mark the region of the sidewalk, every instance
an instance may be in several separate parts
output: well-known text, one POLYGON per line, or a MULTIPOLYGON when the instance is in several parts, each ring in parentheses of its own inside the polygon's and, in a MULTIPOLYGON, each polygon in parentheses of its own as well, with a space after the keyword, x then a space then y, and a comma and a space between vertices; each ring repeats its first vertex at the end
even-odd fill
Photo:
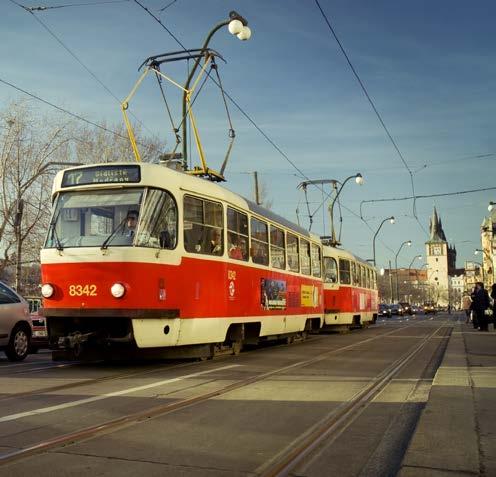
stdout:
POLYGON ((427 404, 423 412, 402 463, 399 475, 403 477, 418 476, 440 476, 475 475, 496 476, 496 332, 491 324, 489 332, 481 332, 473 329, 472 324, 455 324, 443 361, 436 374, 427 404))

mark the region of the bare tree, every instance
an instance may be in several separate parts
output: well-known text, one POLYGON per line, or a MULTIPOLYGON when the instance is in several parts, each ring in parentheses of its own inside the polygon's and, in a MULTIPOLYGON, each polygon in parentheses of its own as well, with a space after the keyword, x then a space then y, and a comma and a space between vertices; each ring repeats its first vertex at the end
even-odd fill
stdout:
POLYGON ((74 127, 73 123, 50 118, 37 116, 29 102, 18 102, 9 104, 0 114, 0 123, 3 127, 0 131, 0 179, 1 183, 0 196, 1 205, 0 210, 0 274, 7 267, 15 263, 20 266, 23 261, 28 263, 37 262, 40 247, 49 217, 49 201, 52 178, 57 162, 69 161, 68 150, 74 127))
MULTIPOLYGON (((12 102, 0 114, 0 276, 7 276, 7 270, 16 264, 16 284, 27 283, 21 272, 32 277, 34 268, 39 264, 39 253, 47 230, 50 217, 51 189, 54 173, 63 166, 80 164, 135 160, 124 126, 109 126, 104 129, 81 127, 72 121, 68 122, 63 116, 40 116, 31 102, 12 102)), ((157 160, 163 145, 159 140, 142 137, 139 128, 134 128, 144 162, 157 160)))

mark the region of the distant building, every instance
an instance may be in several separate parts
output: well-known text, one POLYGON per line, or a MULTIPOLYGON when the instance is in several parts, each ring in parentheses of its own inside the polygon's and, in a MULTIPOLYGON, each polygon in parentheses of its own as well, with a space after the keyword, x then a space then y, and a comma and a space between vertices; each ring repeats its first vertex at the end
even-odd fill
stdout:
POLYGON ((447 306, 450 301, 450 293, 451 289, 449 276, 454 276, 456 272, 456 248, 448 244, 442 225, 441 219, 438 216, 435 206, 430 221, 430 235, 429 240, 425 243, 426 247, 427 275, 427 283, 429 287, 430 296, 430 300, 442 306, 447 306))
POLYGON ((493 209, 487 217, 485 217, 481 225, 481 243, 482 255, 480 259, 483 265, 484 283, 487 289, 496 281, 494 273, 496 262, 495 258, 496 252, 496 209, 493 209))

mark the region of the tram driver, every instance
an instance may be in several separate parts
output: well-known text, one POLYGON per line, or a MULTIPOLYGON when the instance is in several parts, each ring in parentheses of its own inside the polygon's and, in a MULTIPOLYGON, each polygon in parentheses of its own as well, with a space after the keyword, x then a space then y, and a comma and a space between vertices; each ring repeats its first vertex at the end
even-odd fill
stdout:
POLYGON ((127 214, 125 226, 124 235, 127 237, 133 238, 136 232, 136 228, 138 223, 138 216, 139 214, 137 210, 129 210, 127 214))

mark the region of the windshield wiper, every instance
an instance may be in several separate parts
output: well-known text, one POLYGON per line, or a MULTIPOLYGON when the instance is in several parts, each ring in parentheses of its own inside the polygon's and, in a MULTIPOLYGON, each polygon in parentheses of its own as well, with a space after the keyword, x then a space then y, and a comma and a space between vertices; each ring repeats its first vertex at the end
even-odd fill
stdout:
POLYGON ((111 233, 105 240, 100 247, 102 251, 107 249, 110 242, 114 237, 118 231, 120 229, 123 227, 127 219, 127 216, 123 218, 123 219, 112 231, 111 233))
POLYGON ((60 208, 56 216, 50 223, 49 233, 51 230, 51 236, 50 238, 53 244, 55 238, 56 248, 58 251, 62 251, 63 247, 56 231, 56 224, 60 215, 61 210, 60 208))

